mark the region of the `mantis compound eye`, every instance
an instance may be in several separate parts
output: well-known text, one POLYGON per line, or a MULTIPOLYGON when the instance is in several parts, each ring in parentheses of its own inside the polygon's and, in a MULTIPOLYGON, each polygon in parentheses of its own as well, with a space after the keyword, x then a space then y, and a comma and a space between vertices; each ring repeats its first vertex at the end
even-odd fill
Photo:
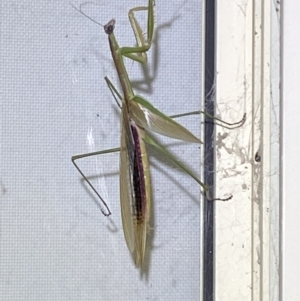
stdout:
POLYGON ((104 26, 105 33, 109 35, 109 34, 113 33, 113 32, 115 25, 115 20, 113 19, 110 21, 104 26))

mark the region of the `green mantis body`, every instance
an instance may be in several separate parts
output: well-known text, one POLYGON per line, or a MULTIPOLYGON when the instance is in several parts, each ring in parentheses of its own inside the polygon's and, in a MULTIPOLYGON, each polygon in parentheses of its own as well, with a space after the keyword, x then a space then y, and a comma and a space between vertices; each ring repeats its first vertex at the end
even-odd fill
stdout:
POLYGON ((105 81, 116 99, 117 96, 122 102, 121 111, 121 148, 106 150, 72 157, 72 161, 81 174, 105 205, 108 211, 105 215, 109 215, 110 212, 104 201, 76 164, 74 161, 80 158, 112 152, 120 150, 120 195, 123 229, 125 238, 128 248, 132 254, 136 266, 141 266, 143 263, 146 245, 147 229, 150 217, 151 207, 151 184, 148 157, 146 148, 146 144, 149 144, 165 154, 194 179, 203 187, 205 193, 208 193, 208 187, 204 184, 186 167, 173 156, 166 148, 159 144, 151 137, 147 133, 148 130, 173 138, 189 142, 200 143, 202 142, 185 128, 175 121, 158 110, 145 99, 139 95, 135 95, 123 61, 123 56, 131 59, 140 63, 146 63, 147 59, 146 52, 150 49, 152 41, 154 29, 154 0, 148 0, 148 7, 137 7, 129 11, 129 19, 136 37, 137 47, 124 47, 120 48, 114 35, 115 20, 112 20, 103 27, 108 37, 110 47, 115 66, 118 74, 123 93, 123 98, 118 92, 106 76, 105 81), (148 15, 147 38, 145 38, 139 25, 134 16, 134 11, 147 10, 148 15))

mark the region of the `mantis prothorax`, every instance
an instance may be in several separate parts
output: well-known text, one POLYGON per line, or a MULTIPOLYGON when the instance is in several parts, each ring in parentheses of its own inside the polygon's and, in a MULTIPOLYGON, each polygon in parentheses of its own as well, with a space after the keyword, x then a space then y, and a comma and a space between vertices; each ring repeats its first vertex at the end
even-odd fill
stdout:
MULTIPOLYGON (((123 92, 123 96, 119 93, 107 77, 104 78, 115 99, 119 99, 121 103, 121 147, 117 148, 79 155, 72 157, 72 162, 85 180, 101 200, 108 211, 102 213, 107 216, 111 213, 106 203, 75 162, 78 159, 86 157, 120 151, 120 195, 123 229, 128 248, 132 254, 136 266, 141 266, 144 259, 148 222, 150 218, 151 194, 151 184, 149 166, 146 144, 150 144, 168 157, 200 184, 209 200, 227 200, 231 198, 222 199, 218 198, 214 199, 209 196, 209 187, 200 181, 197 176, 179 161, 165 148, 148 135, 146 131, 152 131, 173 138, 189 142, 203 143, 197 138, 191 132, 171 118, 162 113, 141 96, 134 94, 123 60, 124 56, 140 63, 147 63, 147 57, 146 52, 150 49, 153 37, 154 27, 154 0, 148 0, 148 7, 143 6, 134 8, 129 11, 129 17, 136 39, 137 47, 119 47, 114 34, 115 20, 111 20, 104 26, 104 30, 108 37, 111 52, 123 92), (148 10, 147 34, 146 39, 134 15, 135 11, 148 10)), ((244 123, 244 117, 241 122, 234 124, 224 123, 230 126, 244 123)), ((180 114, 172 117, 180 117, 180 114)), ((221 119, 216 120, 223 123, 221 119)), ((82 13, 81 9, 76 9, 82 13)))

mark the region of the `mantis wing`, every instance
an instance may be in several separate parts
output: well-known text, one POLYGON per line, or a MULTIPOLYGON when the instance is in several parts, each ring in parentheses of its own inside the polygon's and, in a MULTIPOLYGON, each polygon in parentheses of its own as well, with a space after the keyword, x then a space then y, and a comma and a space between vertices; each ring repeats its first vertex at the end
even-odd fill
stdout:
POLYGON ((144 258, 146 244, 147 226, 150 218, 151 194, 151 184, 148 159, 144 140, 145 138, 145 131, 137 126, 134 121, 129 118, 127 110, 127 105, 123 102, 122 109, 122 126, 121 141, 120 164, 120 197, 122 218, 123 230, 127 245, 134 259, 136 266, 141 266, 144 258))
POLYGON ((135 95, 132 99, 130 106, 132 117, 139 126, 146 129, 159 133, 159 134, 184 141, 198 143, 202 143, 200 139, 195 136, 188 130, 184 127, 169 117, 164 114, 157 109, 145 99, 141 96, 135 95))
POLYGON ((146 244, 147 226, 150 218, 151 196, 151 184, 148 159, 145 142, 150 143, 144 130, 146 129, 177 139, 192 142, 201 143, 201 141, 185 128, 155 108, 146 100, 139 96, 135 96, 128 102, 122 100, 122 120, 120 166, 120 195, 122 218, 124 236, 128 247, 134 259, 136 266, 141 266, 143 262, 144 258, 146 244))

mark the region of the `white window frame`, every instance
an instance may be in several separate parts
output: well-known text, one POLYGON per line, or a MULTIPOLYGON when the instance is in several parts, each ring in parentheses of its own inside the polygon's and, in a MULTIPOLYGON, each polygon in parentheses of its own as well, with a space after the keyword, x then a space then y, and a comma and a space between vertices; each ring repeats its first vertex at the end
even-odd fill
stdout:
POLYGON ((234 197, 229 203, 216 203, 215 228, 215 300, 280 300, 279 284, 280 280, 280 139, 281 118, 280 111, 280 3, 273 1, 243 1, 218 1, 217 6, 216 102, 217 112, 223 119, 235 121, 241 118, 242 113, 247 112, 247 121, 243 127, 235 131, 230 131, 218 127, 216 131, 217 158, 216 163, 216 196, 232 193, 234 197))

